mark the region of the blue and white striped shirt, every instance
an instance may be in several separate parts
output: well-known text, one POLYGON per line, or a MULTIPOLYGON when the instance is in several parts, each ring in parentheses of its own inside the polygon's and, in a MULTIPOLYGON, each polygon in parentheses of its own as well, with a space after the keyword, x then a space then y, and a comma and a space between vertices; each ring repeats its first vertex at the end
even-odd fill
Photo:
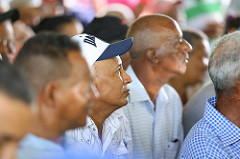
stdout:
POLYGON ((206 107, 204 116, 191 130, 187 136, 184 142, 181 152, 180 157, 181 159, 200 158, 219 158, 223 159, 234 158, 240 158, 240 129, 224 116, 220 112, 215 109, 216 103, 216 96, 208 99, 206 103, 206 107))
POLYGON ((125 113, 129 120, 132 132, 133 142, 133 158, 136 159, 140 158, 143 159, 159 159, 164 158, 169 159, 176 158, 179 149, 183 139, 182 114, 182 105, 179 96, 174 89, 170 86, 166 84, 160 89, 156 99, 156 109, 154 112, 154 105, 151 100, 147 92, 144 87, 138 79, 130 66, 128 66, 127 73, 132 77, 132 82, 128 86, 130 89, 129 104, 125 107, 123 107, 125 113))

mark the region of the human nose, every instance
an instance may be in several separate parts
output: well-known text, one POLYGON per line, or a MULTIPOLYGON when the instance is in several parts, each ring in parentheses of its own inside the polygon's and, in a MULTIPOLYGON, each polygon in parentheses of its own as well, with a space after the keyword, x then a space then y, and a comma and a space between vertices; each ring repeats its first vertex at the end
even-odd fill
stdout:
POLYGON ((192 51, 192 47, 191 44, 189 44, 184 38, 182 44, 182 49, 184 53, 187 53, 192 51))
POLYGON ((130 76, 123 70, 123 75, 122 76, 124 84, 128 84, 132 82, 132 80, 130 76))

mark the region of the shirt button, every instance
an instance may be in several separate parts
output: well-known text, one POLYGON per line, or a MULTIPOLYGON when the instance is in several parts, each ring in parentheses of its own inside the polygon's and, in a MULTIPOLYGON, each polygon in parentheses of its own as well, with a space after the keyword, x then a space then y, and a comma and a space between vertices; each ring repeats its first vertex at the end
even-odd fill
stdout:
POLYGON ((93 128, 93 132, 94 131, 97 129, 93 128))

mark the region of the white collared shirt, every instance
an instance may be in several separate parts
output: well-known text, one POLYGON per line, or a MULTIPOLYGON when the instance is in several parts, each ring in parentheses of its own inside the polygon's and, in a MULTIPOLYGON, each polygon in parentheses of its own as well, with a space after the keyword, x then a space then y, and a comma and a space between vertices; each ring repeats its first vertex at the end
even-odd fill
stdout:
POLYGON ((95 124, 91 118, 89 116, 87 119, 87 125, 83 128, 78 128, 74 130, 67 132, 68 135, 72 137, 76 142, 80 142, 89 146, 100 156, 104 158, 119 159, 124 158, 130 158, 131 154, 132 146, 132 141, 131 132, 128 120, 124 114, 122 107, 111 114, 105 121, 103 125, 102 136, 102 143, 101 141, 98 134, 98 130, 95 124))
POLYGON ((156 109, 154 112, 154 105, 151 100, 147 92, 144 87, 138 79, 133 71, 132 67, 130 65, 126 71, 131 77, 133 82, 128 85, 130 91, 129 102, 127 106, 123 108, 125 113, 129 120, 132 133, 133 143, 133 158, 152 159, 158 159, 165 158, 167 159, 176 158, 181 143, 183 139, 182 116, 182 104, 178 94, 172 87, 166 84, 159 90, 156 100, 156 109))

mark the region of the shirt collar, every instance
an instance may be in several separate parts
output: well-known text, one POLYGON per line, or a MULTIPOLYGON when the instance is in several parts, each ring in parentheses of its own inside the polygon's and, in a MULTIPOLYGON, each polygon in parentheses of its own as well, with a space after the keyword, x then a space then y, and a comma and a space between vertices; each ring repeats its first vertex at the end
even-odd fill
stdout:
POLYGON ((124 113, 121 108, 115 111, 105 120, 103 128, 104 129, 103 131, 109 130, 111 127, 111 129, 113 132, 114 133, 119 128, 122 121, 124 117, 124 113))
MULTIPOLYGON (((103 127, 103 131, 110 130, 114 133, 119 128, 122 121, 124 117, 126 118, 124 114, 124 113, 121 108, 117 110, 112 113, 104 122, 103 127)), ((88 116, 87 118, 87 122, 86 127, 88 127, 91 131, 93 133, 97 136, 98 136, 98 131, 96 126, 93 120, 88 116)), ((104 132, 103 134, 105 134, 104 132)))
POLYGON ((24 139, 20 142, 20 146, 21 144, 23 147, 27 146, 25 147, 31 146, 29 147, 34 147, 38 149, 47 150, 52 150, 63 151, 65 147, 68 147, 72 142, 70 138, 68 141, 67 136, 62 136, 63 144, 61 145, 57 144, 50 140, 40 137, 39 137, 35 135, 30 133, 31 134, 27 134, 24 139))
POLYGON ((205 112, 204 117, 210 124, 215 130, 215 131, 219 137, 223 142, 224 146, 227 146, 232 144, 240 140, 240 129, 224 116, 218 111, 215 109, 216 103, 216 97, 211 97, 213 98, 209 98, 206 103, 206 108, 205 112))
POLYGON ((169 100, 168 95, 164 87, 164 86, 168 85, 166 84, 162 87, 161 87, 158 93, 156 100, 157 100, 156 103, 160 102, 161 103, 167 103, 169 100))
MULTIPOLYGON (((102 139, 103 145, 102 155, 104 155, 106 151, 112 140, 112 138, 115 132, 120 128, 124 121, 123 121, 126 116, 124 114, 123 110, 120 108, 112 113, 104 122, 103 127, 102 139)), ((93 120, 89 117, 87 117, 87 123, 86 125, 91 132, 92 133, 98 138, 98 132, 97 128, 93 120), (94 131, 94 129, 97 130, 97 131, 94 131)))
POLYGON ((132 84, 131 82, 128 86, 130 90, 129 102, 132 103, 144 101, 151 101, 149 96, 146 90, 142 84, 137 77, 132 68, 131 65, 127 68, 126 72, 130 75, 130 76, 132 79, 132 84))
POLYGON ((87 127, 91 132, 92 133, 96 136, 98 137, 98 131, 97 127, 92 119, 88 116, 87 117, 87 123, 85 127, 87 127))
MULTIPOLYGON (((130 65, 126 71, 131 77, 132 79, 132 83, 131 83, 127 86, 130 88, 130 92, 129 101, 130 103, 146 101, 150 101, 152 104, 152 102, 146 90, 142 84, 137 77, 132 68, 131 65, 130 65)), ((156 99, 157 101, 155 102, 162 102, 166 103, 168 101, 168 97, 167 93, 164 88, 164 87, 166 84, 162 86, 159 91, 156 99)))

